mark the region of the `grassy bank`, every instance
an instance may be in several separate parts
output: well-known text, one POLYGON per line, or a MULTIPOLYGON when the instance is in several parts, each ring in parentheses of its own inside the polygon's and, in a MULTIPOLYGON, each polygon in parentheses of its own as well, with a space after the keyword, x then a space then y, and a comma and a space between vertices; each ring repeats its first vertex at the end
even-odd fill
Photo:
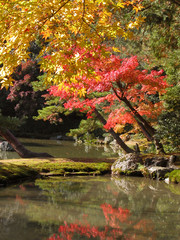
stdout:
MULTIPOLYGON (((53 176, 86 175, 96 175, 111 174, 111 167, 112 163, 116 160, 116 158, 106 159, 108 158, 100 159, 91 159, 77 158, 79 159, 73 158, 69 159, 65 158, 60 158, 38 159, 32 158, 34 159, 18 159, 4 160, 0 160, 0 186, 6 186, 4 185, 20 182, 29 179, 39 178, 53 176)), ((178 169, 166 174, 166 177, 169 177, 170 182, 180 183, 180 160, 178 159, 175 164, 178 169)), ((145 158, 152 157, 151 155, 145 155, 141 157, 145 162, 145 158)))
POLYGON ((95 161, 91 159, 87 160, 79 159, 72 159, 54 158, 52 159, 22 159, 0 160, 0 185, 3 186, 11 183, 15 183, 20 181, 24 181, 26 179, 30 179, 40 177, 56 176, 77 175, 99 175, 103 174, 110 173, 111 166, 114 159, 99 159, 95 161))

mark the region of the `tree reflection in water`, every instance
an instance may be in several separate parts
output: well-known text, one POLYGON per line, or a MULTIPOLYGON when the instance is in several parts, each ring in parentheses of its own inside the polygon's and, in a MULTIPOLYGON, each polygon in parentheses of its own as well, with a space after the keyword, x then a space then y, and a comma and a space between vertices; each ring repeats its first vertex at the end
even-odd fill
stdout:
POLYGON ((81 237, 83 236, 87 239, 111 240, 119 239, 130 240, 140 240, 146 239, 151 240, 155 239, 155 235, 153 232, 154 230, 152 222, 150 220, 142 219, 140 221, 136 222, 131 221, 129 218, 131 214, 128 209, 124 209, 120 207, 118 208, 114 208, 109 204, 105 204, 107 203, 101 205, 106 222, 106 225, 101 229, 95 226, 91 226, 86 221, 86 224, 79 222, 68 224, 64 221, 64 225, 60 225, 58 230, 59 234, 55 234, 47 240, 68 240, 85 239, 81 237), (129 225, 133 225, 133 229, 137 231, 137 234, 133 232, 132 234, 126 231, 129 225), (141 235, 143 231, 146 233, 146 236, 141 235), (150 236, 147 238, 148 234, 150 236), (76 238, 79 236, 80 238, 76 238))
POLYGON ((93 240, 175 240, 179 239, 180 233, 180 218, 179 214, 180 210, 180 190, 179 185, 168 185, 162 182, 152 180, 143 178, 134 178, 122 177, 118 178, 102 177, 90 177, 62 177, 46 179, 38 179, 35 183, 26 183, 5 188, 0 190, 0 240, 93 240))

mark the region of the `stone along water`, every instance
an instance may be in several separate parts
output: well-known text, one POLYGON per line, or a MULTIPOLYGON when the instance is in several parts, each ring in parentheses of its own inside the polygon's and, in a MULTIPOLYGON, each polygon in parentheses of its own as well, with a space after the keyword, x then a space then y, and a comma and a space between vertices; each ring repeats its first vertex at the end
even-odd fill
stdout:
POLYGON ((81 239, 108 240, 122 239, 129 240, 156 240, 175 240, 179 239, 180 233, 180 189, 178 185, 168 185, 165 183, 143 178, 133 178, 123 177, 119 178, 101 177, 60 177, 43 180, 38 180, 34 183, 26 183, 9 187, 4 189, 0 188, 0 240, 77 240, 81 239))

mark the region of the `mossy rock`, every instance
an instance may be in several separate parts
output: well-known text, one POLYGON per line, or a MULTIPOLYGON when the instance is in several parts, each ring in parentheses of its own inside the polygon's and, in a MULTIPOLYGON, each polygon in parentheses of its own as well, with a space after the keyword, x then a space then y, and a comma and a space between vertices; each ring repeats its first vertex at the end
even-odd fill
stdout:
POLYGON ((142 176, 140 169, 138 169, 139 166, 142 162, 142 160, 139 154, 133 153, 129 153, 131 154, 127 154, 123 156, 122 156, 113 163, 111 168, 112 174, 113 175, 119 175, 136 176, 142 176))
POLYGON ((169 177, 170 182, 176 183, 180 183, 180 169, 175 169, 177 170, 174 170, 165 176, 168 177, 169 177))

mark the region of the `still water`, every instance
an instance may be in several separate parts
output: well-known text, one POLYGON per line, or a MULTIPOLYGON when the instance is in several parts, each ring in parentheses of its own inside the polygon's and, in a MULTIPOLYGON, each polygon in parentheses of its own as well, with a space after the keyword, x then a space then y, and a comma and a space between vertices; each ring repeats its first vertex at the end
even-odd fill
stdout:
POLYGON ((123 177, 119 178, 103 177, 59 177, 45 180, 36 180, 35 183, 31 182, 0 189, 0 240, 84 240, 113 240, 117 239, 130 240, 176 240, 180 239, 180 189, 179 185, 168 185, 165 183, 143 178, 123 177))
MULTIPOLYGON (((64 141, 37 139, 19 139, 22 144, 28 149, 35 152, 46 152, 55 157, 70 158, 95 158, 112 157, 116 157, 121 152, 119 147, 113 146, 114 145, 109 146, 105 146, 99 145, 93 146, 81 144, 77 144, 73 141, 64 141)), ((10 152, 0 151, 0 159, 5 159, 20 158, 18 154, 15 152, 10 152)))

